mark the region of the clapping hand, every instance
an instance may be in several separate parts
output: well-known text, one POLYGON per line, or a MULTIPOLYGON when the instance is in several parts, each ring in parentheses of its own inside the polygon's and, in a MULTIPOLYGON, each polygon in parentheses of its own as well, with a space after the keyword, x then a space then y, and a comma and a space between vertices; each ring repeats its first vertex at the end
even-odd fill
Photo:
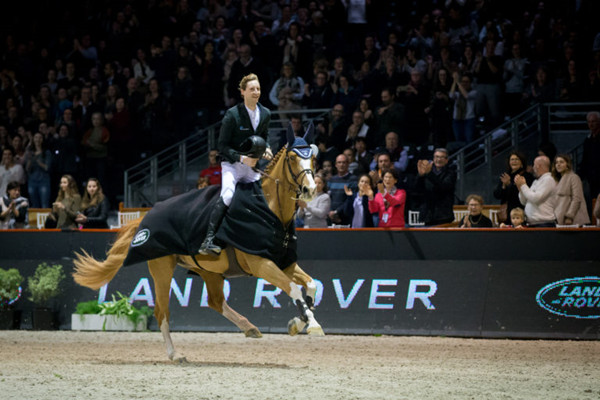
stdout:
POLYGON ((516 186, 520 189, 521 187, 522 186, 526 184, 526 179, 521 175, 516 175, 514 179, 514 182, 516 186))
POLYGON ((346 195, 348 196, 352 196, 353 194, 353 192, 351 188, 350 188, 346 185, 344 185, 344 190, 346 195))
POLYGON ((500 175, 500 179, 502 183, 504 189, 510 185, 510 175, 506 173, 504 173, 500 175))

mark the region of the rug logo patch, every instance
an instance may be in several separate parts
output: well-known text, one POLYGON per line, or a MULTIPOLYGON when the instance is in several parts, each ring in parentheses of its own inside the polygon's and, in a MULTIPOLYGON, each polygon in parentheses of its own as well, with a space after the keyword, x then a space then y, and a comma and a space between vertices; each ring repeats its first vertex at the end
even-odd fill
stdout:
POLYGON ((147 242, 150 237, 150 233, 149 229, 141 229, 135 236, 131 243, 131 246, 134 247, 139 246, 147 242))

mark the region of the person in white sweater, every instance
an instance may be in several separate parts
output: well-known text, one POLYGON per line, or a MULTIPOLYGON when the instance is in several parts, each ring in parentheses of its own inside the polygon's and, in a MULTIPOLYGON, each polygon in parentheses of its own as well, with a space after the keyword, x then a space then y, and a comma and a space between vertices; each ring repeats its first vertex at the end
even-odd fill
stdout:
POLYGON ((317 174, 314 179, 316 186, 316 192, 313 200, 307 203, 302 200, 298 200, 298 216, 304 219, 304 228, 327 228, 327 217, 330 210, 331 201, 329 196, 326 192, 326 187, 325 180, 322 175, 317 174))
POLYGON ((519 200, 525 207, 525 214, 530 227, 556 227, 556 222, 554 213, 555 207, 555 200, 554 191, 556 186, 556 182, 550 172, 551 163, 547 156, 538 156, 534 161, 533 169, 536 179, 529 188, 524 177, 520 175, 515 176, 514 181, 519 190, 519 200))

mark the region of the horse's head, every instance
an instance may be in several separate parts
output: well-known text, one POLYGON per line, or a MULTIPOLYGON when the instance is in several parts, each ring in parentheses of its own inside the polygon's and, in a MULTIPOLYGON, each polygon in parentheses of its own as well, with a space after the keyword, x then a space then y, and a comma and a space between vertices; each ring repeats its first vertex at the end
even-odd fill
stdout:
POLYGON ((316 157, 318 153, 318 149, 315 145, 311 145, 314 133, 314 126, 311 121, 303 137, 296 137, 290 123, 287 132, 287 148, 285 161, 287 165, 287 170, 288 178, 291 184, 296 186, 299 199, 306 201, 310 201, 314 195, 316 189, 316 185, 314 179, 314 169, 316 157))

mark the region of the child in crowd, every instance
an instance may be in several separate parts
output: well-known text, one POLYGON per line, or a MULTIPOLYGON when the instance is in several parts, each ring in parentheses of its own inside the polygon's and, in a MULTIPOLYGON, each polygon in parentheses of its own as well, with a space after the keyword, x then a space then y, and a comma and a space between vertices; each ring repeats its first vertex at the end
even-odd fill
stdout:
POLYGON ((503 223, 500 224, 500 228, 518 228, 516 229, 524 228, 526 227, 524 210, 519 207, 515 207, 517 208, 512 209, 510 213, 510 217, 511 219, 512 225, 508 225, 503 223))

